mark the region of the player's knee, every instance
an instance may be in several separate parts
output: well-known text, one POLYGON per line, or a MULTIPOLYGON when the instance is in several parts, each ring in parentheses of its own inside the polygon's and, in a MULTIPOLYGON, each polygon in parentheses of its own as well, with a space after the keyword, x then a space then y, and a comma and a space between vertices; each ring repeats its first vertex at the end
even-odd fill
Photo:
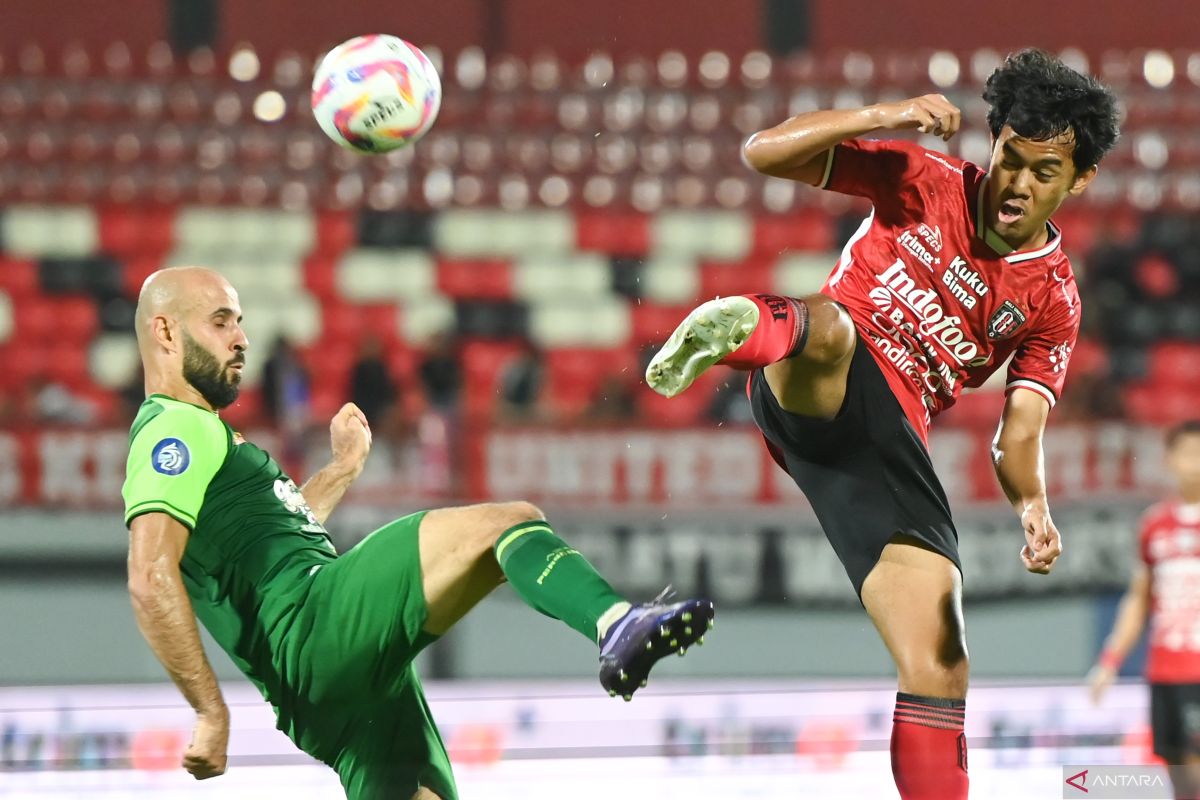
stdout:
POLYGON ((487 523, 480 531, 480 547, 489 549, 504 532, 523 523, 534 521, 544 521, 546 517, 539 507, 527 501, 512 501, 486 504, 485 509, 487 523))
POLYGON ((824 295, 816 294, 803 298, 809 313, 807 339, 802 352, 803 358, 814 363, 830 365, 841 363, 853 352, 856 334, 852 320, 842 307, 824 295))
POLYGON ((539 507, 527 501, 520 500, 498 503, 494 504, 496 512, 504 529, 529 521, 543 521, 547 518, 539 507))
POLYGON ((934 652, 913 654, 896 660, 902 691, 928 696, 956 698, 965 697, 969 680, 969 657, 964 644, 957 643, 949 646, 943 646, 934 652))

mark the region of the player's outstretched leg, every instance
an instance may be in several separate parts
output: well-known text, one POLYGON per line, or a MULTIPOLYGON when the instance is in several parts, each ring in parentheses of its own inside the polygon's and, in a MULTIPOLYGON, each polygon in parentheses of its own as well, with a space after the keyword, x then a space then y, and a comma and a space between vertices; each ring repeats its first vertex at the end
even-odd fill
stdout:
POLYGON ((961 576, 953 562, 914 539, 899 536, 886 545, 879 560, 863 583, 861 599, 897 666, 899 682, 891 745, 893 775, 902 800, 966 800, 968 795, 967 752, 964 731, 965 698, 969 666, 961 604, 961 576))
POLYGON ((645 683, 653 665, 668 654, 682 651, 699 642, 712 623, 714 610, 712 602, 693 598, 670 604, 663 595, 649 603, 633 605, 617 593, 579 552, 560 539, 537 507, 525 502, 487 504, 431 511, 423 518, 420 528, 421 567, 428 617, 424 629, 439 636, 506 578, 520 597, 535 610, 564 622, 601 647, 601 683, 610 693, 628 698, 645 683))
POLYGON ((802 298, 758 294, 718 298, 693 309, 649 363, 646 373, 647 384, 657 392, 671 398, 686 389, 703 371, 718 363, 740 369, 767 368, 767 379, 782 408, 793 412, 818 416, 835 415, 844 391, 846 369, 854 349, 855 337, 853 325, 845 311, 831 299, 819 293, 802 298))

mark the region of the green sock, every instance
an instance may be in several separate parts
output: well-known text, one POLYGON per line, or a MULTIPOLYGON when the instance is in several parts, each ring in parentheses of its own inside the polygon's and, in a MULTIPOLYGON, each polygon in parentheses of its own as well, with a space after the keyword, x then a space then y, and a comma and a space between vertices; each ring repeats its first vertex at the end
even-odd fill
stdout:
POLYGON ((497 560, 508 581, 527 604, 543 614, 562 621, 594 642, 598 641, 598 621, 616 605, 626 603, 582 555, 559 538, 547 522, 536 520, 522 523, 507 530, 497 539, 494 548, 497 560))

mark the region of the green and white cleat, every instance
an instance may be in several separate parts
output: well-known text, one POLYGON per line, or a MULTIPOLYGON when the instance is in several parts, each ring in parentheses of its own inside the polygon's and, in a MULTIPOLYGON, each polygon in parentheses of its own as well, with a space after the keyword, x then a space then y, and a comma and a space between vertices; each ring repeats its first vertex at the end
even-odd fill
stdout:
POLYGON ((694 309, 676 329, 651 361, 646 371, 646 382, 655 391, 667 397, 674 397, 690 386, 701 373, 740 347, 751 335, 759 321, 759 307, 747 297, 732 296, 709 301, 694 309))

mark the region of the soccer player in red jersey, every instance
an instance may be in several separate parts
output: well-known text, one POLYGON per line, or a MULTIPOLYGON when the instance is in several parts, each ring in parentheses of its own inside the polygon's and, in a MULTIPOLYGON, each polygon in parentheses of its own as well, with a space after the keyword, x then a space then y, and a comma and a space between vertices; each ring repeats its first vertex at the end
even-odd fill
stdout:
POLYGON ((1092 699, 1098 703, 1117 675, 1121 663, 1139 639, 1148 620, 1150 624, 1149 650, 1145 674, 1151 690, 1151 723, 1154 753, 1168 763, 1176 797, 1180 800, 1200 799, 1200 419, 1174 427, 1167 435, 1167 464, 1177 486, 1177 497, 1151 507, 1143 517, 1138 542, 1138 559, 1111 632, 1089 677, 1092 699))
POLYGON ((960 111, 940 94, 849 110, 825 110, 802 114, 752 136, 743 150, 748 163, 762 173, 872 200, 873 210, 845 247, 821 293, 796 298, 759 294, 711 300, 692 311, 648 365, 646 382, 662 395, 675 396, 715 362, 753 371, 748 385, 754 416, 775 459, 802 489, 897 666, 898 692, 891 747, 894 778, 904 799, 954 800, 967 797, 966 742, 962 732, 969 665, 961 605, 961 571, 950 507, 927 453, 929 419, 954 403, 963 386, 977 386, 1008 361, 1007 398, 992 451, 996 474, 1025 531, 1020 557, 1028 571, 1047 574, 1062 551, 1061 538, 1051 519, 1042 471, 1042 438, 1049 411, 1057 399, 1080 322, 1080 304, 1072 271, 1051 216, 1065 199, 1083 193, 1118 135, 1115 99, 1109 89, 1038 50, 1012 54, 989 78, 984 92, 993 147, 987 168, 907 142, 859 138, 878 131, 916 129, 948 139, 960 129, 960 111))

